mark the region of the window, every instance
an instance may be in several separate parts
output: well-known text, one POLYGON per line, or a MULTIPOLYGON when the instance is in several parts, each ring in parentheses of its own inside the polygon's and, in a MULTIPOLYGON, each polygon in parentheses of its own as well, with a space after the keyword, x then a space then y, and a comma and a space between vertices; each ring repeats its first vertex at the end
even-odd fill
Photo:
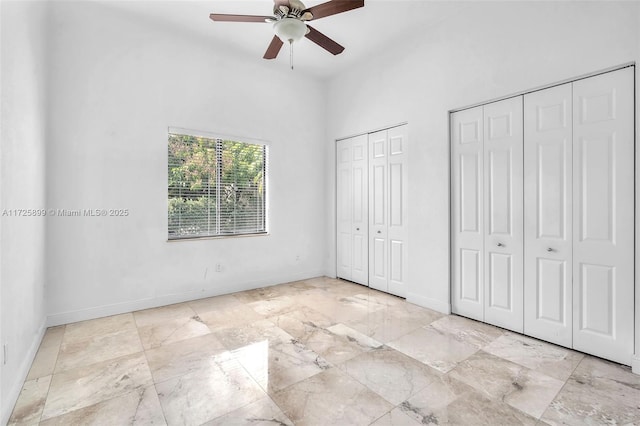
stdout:
POLYGON ((267 146, 263 144, 254 144, 214 137, 179 133, 170 130, 168 140, 168 240, 205 237, 256 234, 266 233, 266 194, 267 146))

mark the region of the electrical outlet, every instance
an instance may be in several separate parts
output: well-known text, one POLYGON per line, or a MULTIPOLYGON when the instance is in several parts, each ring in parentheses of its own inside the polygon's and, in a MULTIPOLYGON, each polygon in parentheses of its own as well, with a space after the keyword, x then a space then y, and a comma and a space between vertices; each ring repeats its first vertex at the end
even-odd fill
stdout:
POLYGON ((218 263, 217 263, 215 268, 216 272, 221 272, 222 270, 222 264, 218 263))
POLYGON ((296 262, 299 262, 300 260, 300 255, 296 255, 296 259, 295 257, 296 262))

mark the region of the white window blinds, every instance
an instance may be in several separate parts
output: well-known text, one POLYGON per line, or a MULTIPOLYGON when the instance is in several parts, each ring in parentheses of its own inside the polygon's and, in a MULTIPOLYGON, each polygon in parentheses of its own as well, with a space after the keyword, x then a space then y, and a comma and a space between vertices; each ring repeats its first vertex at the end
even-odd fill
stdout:
POLYGON ((217 138, 189 135, 170 131, 168 139, 168 239, 177 239, 266 233, 266 198, 267 146, 217 138))

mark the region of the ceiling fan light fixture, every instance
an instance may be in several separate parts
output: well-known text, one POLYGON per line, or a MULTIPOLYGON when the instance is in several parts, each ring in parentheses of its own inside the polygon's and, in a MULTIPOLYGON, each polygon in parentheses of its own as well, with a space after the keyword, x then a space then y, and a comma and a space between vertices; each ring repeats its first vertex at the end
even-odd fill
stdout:
POLYGON ((305 23, 297 19, 293 18, 284 18, 274 24, 274 29, 275 33, 283 42, 287 42, 292 43, 300 40, 307 32, 307 27, 305 23))

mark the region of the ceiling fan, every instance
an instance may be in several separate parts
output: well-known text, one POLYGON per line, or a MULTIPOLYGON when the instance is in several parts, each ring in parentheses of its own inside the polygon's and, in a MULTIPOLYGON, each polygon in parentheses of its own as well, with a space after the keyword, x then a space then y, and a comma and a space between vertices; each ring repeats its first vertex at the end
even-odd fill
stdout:
POLYGON ((359 8, 364 6, 364 0, 332 0, 322 4, 308 8, 299 0, 274 0, 273 16, 239 15, 210 13, 210 20, 222 22, 263 22, 272 23, 275 34, 264 55, 264 59, 275 59, 286 41, 290 42, 290 46, 304 36, 310 40, 334 55, 342 53, 344 47, 307 24, 307 22, 359 8))

